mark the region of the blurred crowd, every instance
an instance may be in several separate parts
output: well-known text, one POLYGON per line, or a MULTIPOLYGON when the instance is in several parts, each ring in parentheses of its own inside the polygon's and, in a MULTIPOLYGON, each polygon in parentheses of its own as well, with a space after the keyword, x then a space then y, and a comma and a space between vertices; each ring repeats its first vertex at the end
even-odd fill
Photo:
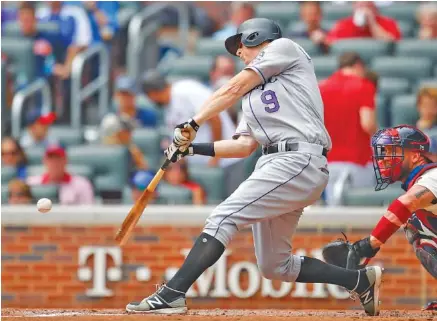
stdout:
MULTIPOLYGON (((72 2, 47 1, 36 6, 33 2, 20 2, 14 6, 2 6, 2 31, 9 26, 16 26, 23 37, 34 40, 35 69, 38 76, 49 80, 52 89, 55 112, 44 113, 37 102, 24 113, 25 128, 19 140, 3 134, 1 147, 2 167, 14 168, 17 175, 7 183, 8 201, 11 205, 32 203, 32 185, 60 185, 59 197, 60 204, 89 204, 97 202, 94 183, 87 178, 69 170, 69 161, 65 146, 49 134, 52 126, 68 124, 70 112, 70 86, 71 64, 76 55, 97 43, 103 43, 110 52, 118 52, 120 44, 116 39, 120 28, 116 18, 121 6, 118 1, 94 1, 72 2), (26 148, 39 146, 44 149, 42 173, 35 175, 27 171, 26 148), (37 28, 39 22, 53 22, 62 32, 55 35, 37 28)), ((151 168, 144 151, 133 142, 132 133, 136 128, 147 128, 171 133, 172 127, 196 113, 212 93, 238 72, 236 62, 231 56, 219 55, 214 58, 207 83, 194 79, 171 79, 157 70, 149 70, 141 77, 140 86, 126 74, 123 64, 113 66, 111 77, 111 112, 102 119, 99 130, 99 143, 103 145, 124 145, 129 151, 128 183, 130 203, 135 201, 153 178, 156 168, 151 168)), ((328 158, 330 164, 331 180, 324 194, 324 203, 335 206, 335 186, 346 169, 351 173, 353 187, 367 187, 375 184, 371 159, 370 138, 378 128, 376 101, 378 90, 378 75, 369 69, 364 59, 356 52, 347 52, 338 57, 338 70, 319 84, 325 107, 325 122, 334 144, 328 158)), ((309 1, 300 4, 300 20, 292 23, 283 31, 285 37, 309 39, 324 52, 329 52, 331 45, 340 39, 367 38, 395 42, 403 37, 397 20, 380 14, 378 6, 391 6, 393 1, 373 2, 354 2, 352 16, 337 21, 331 26, 324 25, 322 3, 309 1)), ((255 8, 250 2, 216 3, 192 2, 190 6, 191 23, 199 29, 202 36, 223 40, 235 33, 239 24, 255 16, 255 8)), ((190 178, 188 167, 195 165, 225 168, 239 161, 234 159, 220 159, 195 156, 173 165, 165 174, 164 181, 168 185, 181 187, 190 191, 193 204, 200 205, 208 203, 204 186, 190 178)), ((197 136, 197 142, 207 142, 232 138, 239 119, 240 106, 235 106, 202 126, 197 136)), ((425 132, 434 133, 437 128, 437 85, 418 88, 416 106, 419 117, 414 125, 425 132)), ((416 38, 437 40, 437 4, 430 2, 419 5, 416 17, 418 26, 416 38)), ((13 93, 27 86, 29 81, 16 72, 8 81, 8 92, 13 93)), ((161 18, 165 21, 174 21, 175 13, 169 9, 161 18)), ((168 146, 170 136, 164 135, 160 143, 162 151, 168 146)), ((95 76, 96 66, 91 66, 90 77, 95 76)), ((10 57, 2 53, 2 61, 8 62, 10 57)), ((140 8, 154 2, 140 2, 140 8)), ((435 149, 437 137, 431 137, 435 149)), ((336 1, 338 6, 344 5, 342 1, 336 1)), ((159 199, 159 188, 154 197, 159 199)))

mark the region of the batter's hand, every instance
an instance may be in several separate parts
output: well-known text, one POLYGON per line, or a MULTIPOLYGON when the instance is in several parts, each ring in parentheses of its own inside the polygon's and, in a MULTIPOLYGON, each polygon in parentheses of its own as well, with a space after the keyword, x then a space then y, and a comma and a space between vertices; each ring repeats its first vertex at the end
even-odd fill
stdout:
POLYGON ((174 132, 173 144, 177 147, 187 148, 191 142, 195 139, 199 126, 193 119, 189 119, 189 120, 176 126, 174 132))
POLYGON ((191 156, 193 155, 193 149, 191 145, 187 146, 189 147, 181 151, 182 147, 177 147, 173 144, 171 144, 164 152, 164 154, 167 158, 169 160, 173 163, 175 163, 179 161, 184 157, 188 155, 191 156))

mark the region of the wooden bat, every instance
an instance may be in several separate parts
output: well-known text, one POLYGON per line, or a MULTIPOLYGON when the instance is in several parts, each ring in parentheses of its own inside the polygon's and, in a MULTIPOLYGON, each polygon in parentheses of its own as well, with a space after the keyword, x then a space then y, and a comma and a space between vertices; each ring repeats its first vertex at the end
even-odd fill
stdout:
POLYGON ((147 206, 153 193, 155 189, 162 177, 165 171, 171 163, 167 158, 145 190, 143 192, 139 199, 137 200, 124 220, 122 224, 115 237, 115 241, 116 240, 120 246, 125 245, 132 231, 138 222, 143 212, 147 206))

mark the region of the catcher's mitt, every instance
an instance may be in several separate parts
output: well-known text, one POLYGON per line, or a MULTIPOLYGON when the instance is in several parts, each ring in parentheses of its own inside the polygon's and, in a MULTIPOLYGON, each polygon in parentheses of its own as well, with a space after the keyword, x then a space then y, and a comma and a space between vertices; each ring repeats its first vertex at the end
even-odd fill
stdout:
POLYGON ((371 257, 375 256, 379 249, 375 249, 371 248, 370 243, 369 237, 361 240, 354 243, 350 243, 347 239, 346 235, 342 233, 345 239, 338 239, 325 245, 322 250, 322 254, 324 259, 327 263, 349 269, 360 269, 367 265, 369 260, 367 260, 362 264, 360 264, 361 259, 364 258, 370 259, 371 257))

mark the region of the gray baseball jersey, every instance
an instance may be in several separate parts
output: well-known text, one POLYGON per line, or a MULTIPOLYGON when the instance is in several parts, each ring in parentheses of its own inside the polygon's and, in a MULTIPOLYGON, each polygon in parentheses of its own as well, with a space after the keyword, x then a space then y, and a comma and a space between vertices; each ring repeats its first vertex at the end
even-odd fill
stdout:
POLYGON ((331 149, 331 140, 324 125, 323 104, 311 59, 301 46, 289 39, 281 38, 270 43, 245 69, 250 69, 256 72, 264 82, 259 86, 244 96, 242 106, 243 115, 236 133, 250 133, 261 145, 267 145, 284 140, 313 143, 321 145, 327 149, 331 149))
POLYGON ((254 172, 223 202, 214 210, 207 220, 204 231, 213 236, 226 245, 237 231, 246 226, 252 225, 257 262, 261 272, 267 278, 293 282, 300 272, 301 258, 291 255, 291 237, 295 230, 303 209, 318 200, 328 181, 327 160, 322 154, 323 147, 330 150, 331 142, 323 121, 323 106, 311 58, 302 48, 291 40, 282 38, 269 43, 246 68, 254 70, 264 83, 246 94, 243 100, 243 116, 236 132, 235 138, 241 135, 250 135, 262 145, 270 145, 288 141, 297 142, 300 150, 287 152, 282 148, 279 152, 261 156, 256 165, 254 172))

